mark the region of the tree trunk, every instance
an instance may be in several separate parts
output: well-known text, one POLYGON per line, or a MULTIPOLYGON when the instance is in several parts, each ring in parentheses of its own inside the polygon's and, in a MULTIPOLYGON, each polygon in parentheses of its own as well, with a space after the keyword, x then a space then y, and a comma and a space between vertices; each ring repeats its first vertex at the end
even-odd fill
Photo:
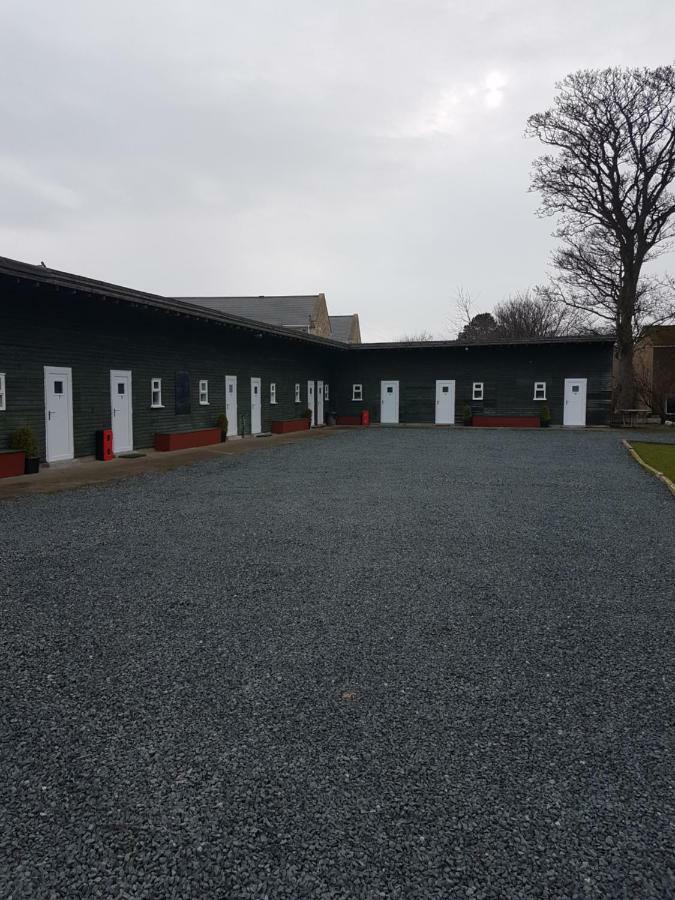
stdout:
POLYGON ((637 298, 637 279, 631 280, 626 279, 622 285, 618 302, 617 331, 616 338, 617 342, 618 374, 613 403, 615 410, 635 408, 636 395, 635 376, 633 362, 634 346, 633 321, 637 298))

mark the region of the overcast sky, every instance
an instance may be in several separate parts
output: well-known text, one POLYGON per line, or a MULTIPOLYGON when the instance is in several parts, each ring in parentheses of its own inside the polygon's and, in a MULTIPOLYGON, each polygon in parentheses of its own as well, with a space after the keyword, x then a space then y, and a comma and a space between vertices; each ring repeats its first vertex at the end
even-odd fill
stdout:
POLYGON ((536 218, 537 197, 528 193, 530 163, 539 147, 522 136, 527 115, 550 106, 556 81, 578 67, 670 64, 675 57, 675 2, 671 0, 317 0, 119 0, 2 0, 0 7, 0 112, 0 254, 167 295, 325 293, 332 314, 359 312, 366 340, 394 339, 422 328, 447 337, 458 284, 477 295, 476 311, 489 309, 511 291, 540 282, 546 273, 552 222, 536 218))

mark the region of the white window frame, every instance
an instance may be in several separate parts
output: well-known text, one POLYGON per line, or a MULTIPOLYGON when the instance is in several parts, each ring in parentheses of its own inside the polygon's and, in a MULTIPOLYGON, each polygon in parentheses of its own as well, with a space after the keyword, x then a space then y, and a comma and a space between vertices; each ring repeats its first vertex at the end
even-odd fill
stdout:
POLYGON ((352 386, 352 401, 363 401, 363 385, 355 382, 352 386))
POLYGON ((483 401, 484 397, 484 382, 473 382, 472 387, 472 400, 477 401, 483 401))
POLYGON ((300 403, 301 401, 301 387, 300 383, 296 383, 295 386, 294 402, 296 403, 300 403))
POLYGON ((0 411, 6 411, 6 375, 4 372, 0 372, 0 411))
POLYGON ((329 385, 328 383, 324 383, 324 400, 327 401, 329 400, 329 385))
POLYGON ((546 381, 535 381, 534 384, 534 392, 533 399, 537 401, 544 401, 547 399, 546 392, 546 381))
POLYGON ((209 394, 208 379, 200 379, 199 382, 199 405, 209 405, 209 394))
POLYGON ((270 405, 277 405, 276 387, 276 383, 271 382, 270 385, 270 405))
POLYGON ((151 408, 155 409, 164 408, 162 401, 162 379, 154 376, 151 380, 151 408), (155 394, 157 394, 157 402, 155 402, 155 394))

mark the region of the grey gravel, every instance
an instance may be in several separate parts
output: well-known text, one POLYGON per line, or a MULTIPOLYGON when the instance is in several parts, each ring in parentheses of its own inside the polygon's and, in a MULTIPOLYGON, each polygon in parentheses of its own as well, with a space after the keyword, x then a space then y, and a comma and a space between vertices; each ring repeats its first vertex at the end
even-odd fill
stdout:
POLYGON ((673 822, 673 613, 675 502, 663 485, 631 461, 616 432, 486 431, 459 429, 359 430, 97 488, 0 504, 3 579, 0 585, 0 896, 4 898, 220 898, 672 897, 675 893, 673 822))

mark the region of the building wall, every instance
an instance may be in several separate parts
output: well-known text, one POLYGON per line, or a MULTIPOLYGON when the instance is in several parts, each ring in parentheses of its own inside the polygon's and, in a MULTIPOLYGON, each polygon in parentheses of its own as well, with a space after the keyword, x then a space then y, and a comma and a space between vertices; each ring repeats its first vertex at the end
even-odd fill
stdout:
POLYGON ((354 350, 349 352, 349 367, 336 374, 332 406, 339 415, 353 414, 362 409, 368 409, 374 422, 380 420, 380 380, 399 380, 399 421, 403 423, 433 422, 435 418, 435 380, 455 380, 455 422, 461 422, 464 403, 468 403, 473 414, 538 415, 542 403, 534 400, 534 381, 547 382, 547 404, 551 412, 553 424, 563 424, 564 378, 587 377, 587 425, 608 425, 611 393, 612 348, 606 344, 567 344, 520 347, 479 347, 440 349, 435 348, 354 350), (471 401, 473 381, 484 382, 484 401, 471 401), (353 383, 363 384, 363 402, 351 401, 353 383))
POLYGON ((225 374, 238 376, 238 413, 246 415, 245 431, 250 432, 250 377, 262 378, 262 431, 269 431, 272 419, 297 418, 307 406, 307 380, 330 381, 333 355, 347 352, 317 347, 302 342, 185 318, 86 295, 13 281, 0 283, 2 326, 0 333, 0 371, 6 374, 7 410, 0 413, 0 449, 7 448, 10 432, 21 426, 32 426, 44 457, 45 447, 44 365, 71 367, 73 378, 73 420, 76 457, 95 453, 95 430, 110 426, 110 369, 132 370, 134 447, 152 447, 155 432, 189 430, 215 426, 216 417, 225 411, 225 374), (190 374, 191 413, 175 415, 175 376, 180 370, 190 374), (151 409, 150 383, 153 377, 161 377, 164 409, 151 409), (198 380, 209 379, 209 406, 199 406, 198 380), (270 405, 270 382, 277 383, 277 406, 270 405), (301 403, 294 403, 294 383, 301 384, 301 403))

